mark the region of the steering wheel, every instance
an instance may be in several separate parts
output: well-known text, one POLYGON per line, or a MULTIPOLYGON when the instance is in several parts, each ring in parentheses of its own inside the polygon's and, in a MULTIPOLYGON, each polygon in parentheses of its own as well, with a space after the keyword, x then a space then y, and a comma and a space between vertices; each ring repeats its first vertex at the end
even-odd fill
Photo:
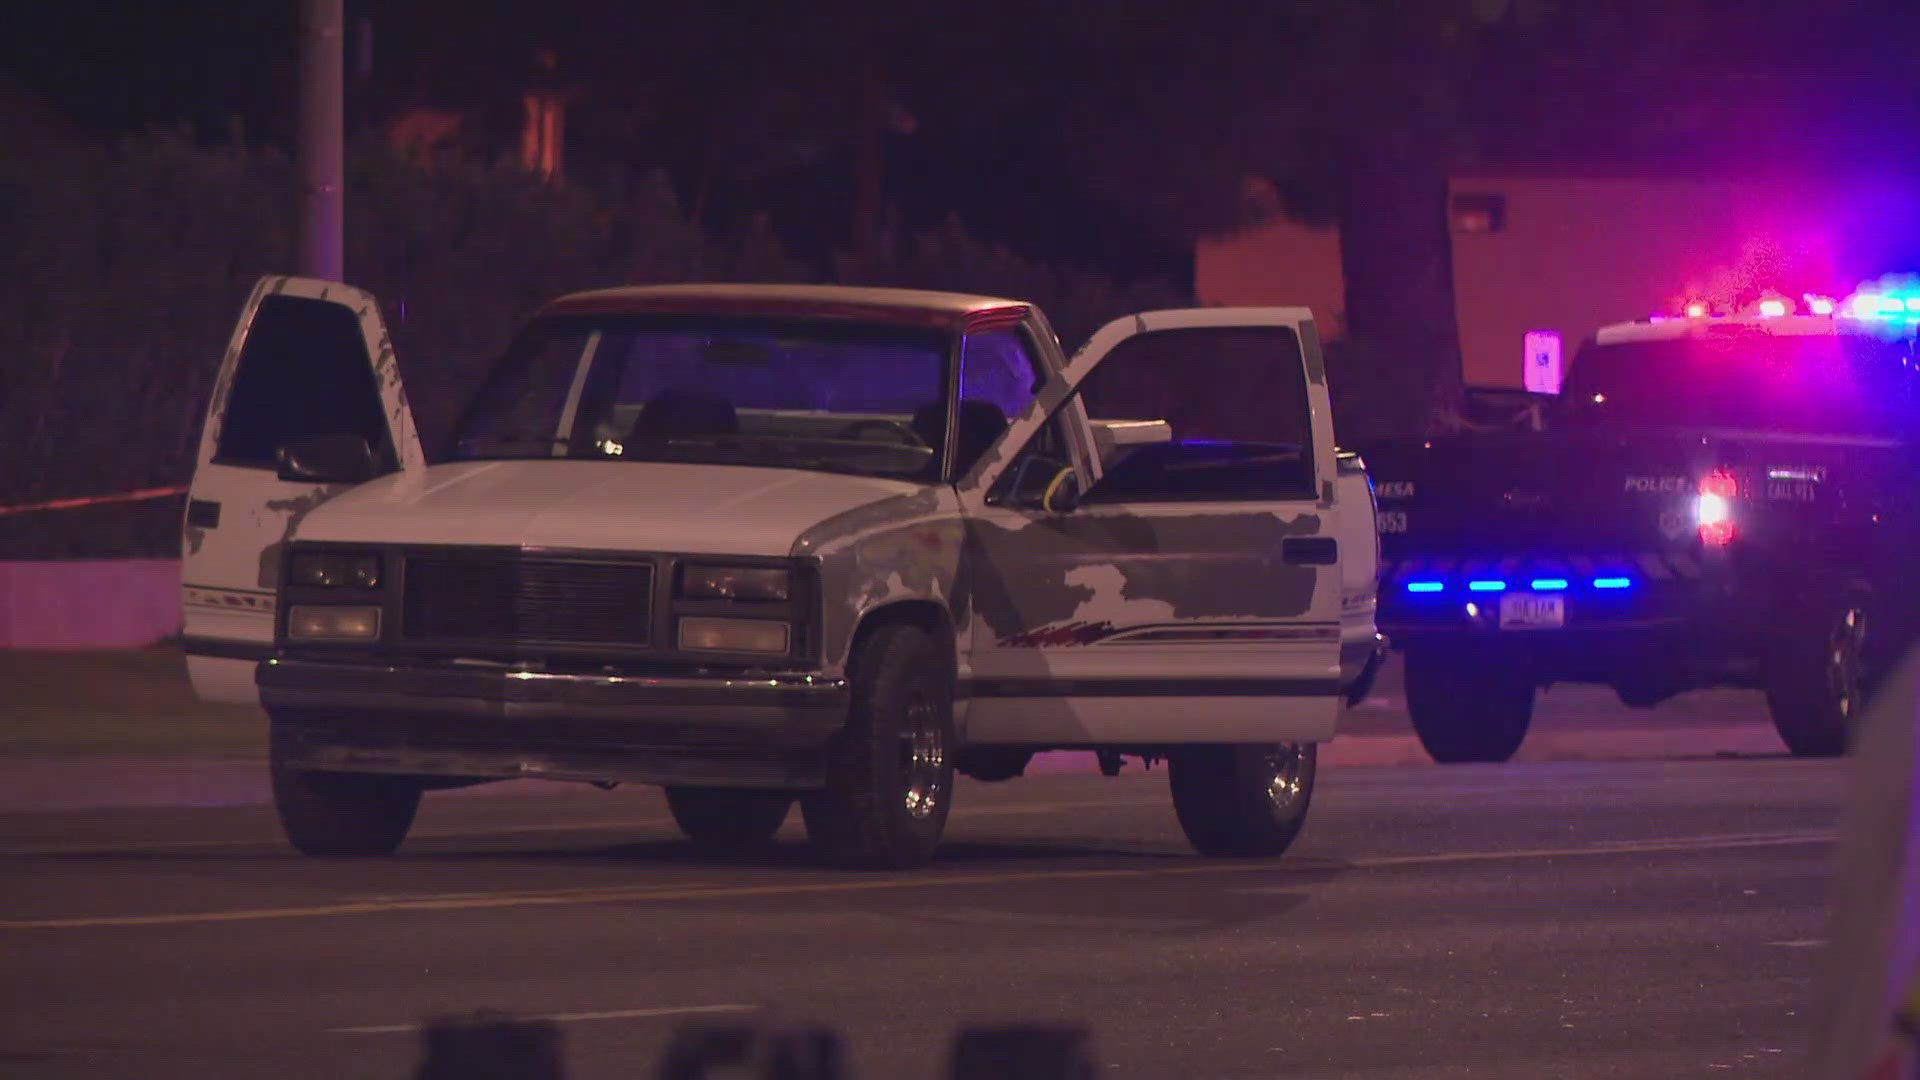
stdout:
POLYGON ((873 418, 855 420, 840 430, 837 437, 850 440, 869 441, 882 441, 869 438, 868 433, 874 431, 884 432, 888 437, 885 441, 916 447, 926 447, 925 443, 909 425, 896 420, 873 418))

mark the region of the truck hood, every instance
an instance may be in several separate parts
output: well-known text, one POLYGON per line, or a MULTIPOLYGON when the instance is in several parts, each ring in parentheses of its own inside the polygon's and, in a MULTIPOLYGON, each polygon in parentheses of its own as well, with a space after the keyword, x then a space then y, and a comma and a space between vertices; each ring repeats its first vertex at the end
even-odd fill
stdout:
POLYGON ((299 540, 371 543, 487 545, 771 556, 788 556, 801 532, 825 519, 884 499, 921 490, 921 485, 906 481, 792 470, 680 463, 518 460, 453 463, 370 481, 321 504, 299 521, 293 535, 299 540))

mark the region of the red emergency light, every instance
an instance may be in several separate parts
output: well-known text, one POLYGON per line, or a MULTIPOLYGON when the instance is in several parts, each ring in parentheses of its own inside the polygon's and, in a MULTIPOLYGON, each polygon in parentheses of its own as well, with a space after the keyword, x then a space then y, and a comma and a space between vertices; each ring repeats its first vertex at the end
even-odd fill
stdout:
POLYGON ((1695 514, 1699 535, 1704 545, 1725 547, 1737 537, 1732 504, 1739 494, 1739 483, 1735 476, 1724 470, 1717 470, 1701 478, 1695 505, 1695 514))

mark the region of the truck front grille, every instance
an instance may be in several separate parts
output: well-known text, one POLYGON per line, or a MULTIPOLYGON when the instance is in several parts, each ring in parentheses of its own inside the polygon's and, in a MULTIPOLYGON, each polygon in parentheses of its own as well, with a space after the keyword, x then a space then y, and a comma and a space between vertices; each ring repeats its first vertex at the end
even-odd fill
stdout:
POLYGON ((651 641, 654 569, 649 562, 543 556, 514 551, 477 549, 407 554, 405 561, 402 637, 412 642, 600 646, 645 646, 651 641))

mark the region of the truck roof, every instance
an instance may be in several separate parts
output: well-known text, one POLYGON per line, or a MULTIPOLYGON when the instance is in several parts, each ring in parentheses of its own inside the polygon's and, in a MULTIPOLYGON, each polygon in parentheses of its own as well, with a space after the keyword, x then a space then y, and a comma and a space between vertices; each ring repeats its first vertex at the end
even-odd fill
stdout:
POLYGON ((1883 324, 1830 316, 1797 315, 1769 316, 1737 316, 1664 317, 1652 320, 1620 323, 1602 327, 1595 334, 1596 344, 1607 345, 1633 342, 1702 339, 1751 333, 1761 333, 1780 336, 1808 336, 1850 334, 1885 337, 1888 331, 1883 324))
POLYGON ((755 315, 842 319, 948 329, 956 329, 983 318, 1017 318, 1025 315, 1030 306, 1024 302, 995 297, 938 291, 825 285, 704 283, 621 287, 572 293, 555 299, 540 309, 536 317, 594 315, 692 314, 755 315))

